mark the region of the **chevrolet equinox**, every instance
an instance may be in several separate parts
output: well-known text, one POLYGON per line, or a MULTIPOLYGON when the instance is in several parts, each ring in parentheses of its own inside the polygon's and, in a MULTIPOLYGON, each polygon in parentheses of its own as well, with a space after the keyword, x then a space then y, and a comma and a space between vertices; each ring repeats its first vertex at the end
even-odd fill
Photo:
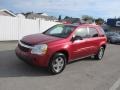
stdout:
POLYGON ((105 34, 103 30, 100 26, 91 24, 72 25, 72 24, 59 24, 50 28, 41 34, 41 33, 25 36, 20 40, 19 39, 18 45, 15 51, 18 57, 26 62, 30 63, 34 65, 43 67, 47 67, 51 74, 57 74, 62 72, 65 68, 66 64, 72 61, 78 60, 84 58, 92 56, 97 60, 101 60, 104 54, 105 49, 107 40, 105 34))

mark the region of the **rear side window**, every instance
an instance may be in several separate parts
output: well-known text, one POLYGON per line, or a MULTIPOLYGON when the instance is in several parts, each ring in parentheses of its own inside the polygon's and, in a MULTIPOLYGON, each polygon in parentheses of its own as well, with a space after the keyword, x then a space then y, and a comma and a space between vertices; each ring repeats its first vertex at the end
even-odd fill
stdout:
POLYGON ((80 28, 76 30, 75 35, 75 36, 79 36, 83 38, 88 38, 88 32, 87 28, 80 28))
POLYGON ((105 35, 105 30, 104 32, 103 28, 99 27, 99 29, 101 33, 101 35, 105 35))
POLYGON ((104 34, 105 36, 105 33, 103 29, 101 27, 100 30, 103 36, 104 34))
POLYGON ((89 37, 98 37, 98 33, 96 29, 97 28, 91 28, 90 26, 89 31, 89 37))

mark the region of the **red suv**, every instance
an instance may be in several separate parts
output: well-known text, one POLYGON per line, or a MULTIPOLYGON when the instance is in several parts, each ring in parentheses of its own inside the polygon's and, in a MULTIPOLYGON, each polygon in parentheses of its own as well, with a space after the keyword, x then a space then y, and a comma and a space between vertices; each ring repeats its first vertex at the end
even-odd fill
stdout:
POLYGON ((57 74, 63 71, 67 63, 73 61, 83 58, 91 56, 94 56, 95 59, 101 60, 104 54, 105 49, 107 40, 105 34, 103 30, 100 26, 89 24, 82 24, 78 26, 76 25, 69 25, 63 24, 59 24, 52 27, 46 31, 41 34, 40 33, 38 34, 29 35, 24 37, 20 40, 16 49, 16 55, 20 58, 26 62, 28 62, 38 66, 47 67, 49 71, 53 74, 57 74))

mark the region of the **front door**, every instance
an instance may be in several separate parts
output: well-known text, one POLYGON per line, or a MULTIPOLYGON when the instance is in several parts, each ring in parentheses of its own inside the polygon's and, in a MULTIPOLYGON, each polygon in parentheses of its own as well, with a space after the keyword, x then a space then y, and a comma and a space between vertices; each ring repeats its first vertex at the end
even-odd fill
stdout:
POLYGON ((75 36, 79 36, 83 39, 81 40, 74 40, 71 44, 71 49, 72 47, 71 51, 72 53, 71 58, 72 60, 81 58, 85 57, 89 55, 90 48, 87 41, 88 41, 88 29, 85 27, 81 27, 77 29, 74 34, 74 38, 75 36))

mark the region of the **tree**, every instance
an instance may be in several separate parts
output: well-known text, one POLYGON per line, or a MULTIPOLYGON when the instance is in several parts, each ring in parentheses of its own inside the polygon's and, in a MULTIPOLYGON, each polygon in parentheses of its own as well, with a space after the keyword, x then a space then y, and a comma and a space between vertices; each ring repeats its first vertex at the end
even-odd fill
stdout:
POLYGON ((95 22, 97 25, 101 25, 105 22, 104 19, 100 18, 96 19, 95 18, 95 22))
POLYGON ((92 16, 84 15, 83 14, 82 19, 84 23, 89 23, 90 24, 94 22, 94 18, 92 16))
POLYGON ((61 16, 60 14, 58 20, 61 21, 61 16))
POLYGON ((65 16, 64 19, 69 19, 70 17, 69 16, 65 16))

